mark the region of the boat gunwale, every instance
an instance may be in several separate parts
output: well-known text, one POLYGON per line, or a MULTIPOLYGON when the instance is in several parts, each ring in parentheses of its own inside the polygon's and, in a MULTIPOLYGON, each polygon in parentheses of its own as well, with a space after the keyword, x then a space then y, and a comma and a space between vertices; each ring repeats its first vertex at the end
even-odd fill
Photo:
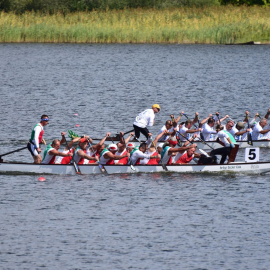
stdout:
MULTIPOLYGON (((220 164, 170 164, 165 166, 169 166, 214 166, 219 166, 234 165, 238 165, 257 164, 265 164, 270 163, 270 161, 264 161, 260 162, 235 162, 220 164)), ((45 166, 69 166, 73 166, 73 164, 38 164, 34 163, 18 162, 10 162, 2 161, 4 162, 0 162, 0 166, 2 164, 7 164, 14 165, 18 164, 19 165, 26 165, 45 166)), ((137 167, 141 167, 145 166, 150 167, 157 166, 162 167, 162 164, 148 164, 150 165, 144 164, 140 164, 136 165, 133 166, 137 167)), ((110 164, 106 164, 102 166, 116 167, 120 167, 124 166, 128 167, 131 165, 122 165, 110 164)), ((78 166, 82 166, 89 167, 98 166, 98 164, 97 164, 91 163, 93 164, 78 164, 78 166)))

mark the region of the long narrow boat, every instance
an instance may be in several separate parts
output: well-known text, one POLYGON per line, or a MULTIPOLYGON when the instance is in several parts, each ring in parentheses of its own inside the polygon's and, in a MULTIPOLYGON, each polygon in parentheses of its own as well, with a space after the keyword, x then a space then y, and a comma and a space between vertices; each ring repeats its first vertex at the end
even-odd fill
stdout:
MULTIPOLYGON (((270 172, 270 162, 260 162, 248 163, 232 162, 232 163, 220 165, 207 165, 187 164, 168 165, 167 167, 169 172, 186 173, 217 173, 224 172, 243 173, 256 174, 270 172)), ((61 165, 57 164, 49 165, 26 163, 2 162, 0 165, 0 173, 4 173, 35 174, 47 174, 70 175, 76 175, 73 165, 61 165)), ((125 165, 105 165, 106 173, 111 174, 138 173, 148 173, 165 172, 161 165, 140 165, 134 166, 135 170, 132 170, 131 166, 125 165)), ((100 174, 102 173, 97 165, 93 164, 87 165, 79 165, 82 174, 88 175, 89 174, 100 174)))
MULTIPOLYGON (((259 147, 262 148, 270 148, 270 140, 255 140, 257 141, 253 141, 253 146, 250 145, 246 142, 248 141, 238 141, 237 143, 239 144, 239 148, 259 147)), ((196 142, 198 148, 205 150, 211 149, 211 147, 214 148, 219 148, 223 146, 219 144, 219 143, 211 141, 207 141, 204 143, 203 143, 199 141, 195 141, 195 144, 196 142)), ((113 137, 114 142, 118 142, 119 140, 119 138, 117 137, 113 137)), ((140 144, 136 141, 130 141, 132 142, 136 145, 140 144)), ((92 140, 96 143, 100 140, 98 139, 94 139, 92 140)), ((105 143, 111 143, 111 140, 107 139, 105 143)))

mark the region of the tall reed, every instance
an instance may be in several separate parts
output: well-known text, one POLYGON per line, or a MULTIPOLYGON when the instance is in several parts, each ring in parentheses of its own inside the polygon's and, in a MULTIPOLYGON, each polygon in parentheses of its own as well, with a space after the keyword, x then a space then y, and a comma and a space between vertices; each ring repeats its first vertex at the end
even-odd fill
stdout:
POLYGON ((20 15, 16 15, 12 13, 0 13, 0 42, 60 42, 83 43, 206 43, 219 44, 239 42, 246 42, 251 40, 265 42, 270 42, 270 21, 269 19, 270 9, 261 7, 247 7, 220 6, 208 8, 187 8, 156 10, 154 9, 135 9, 98 11, 71 13, 66 15, 58 14, 52 15, 30 12, 20 15))

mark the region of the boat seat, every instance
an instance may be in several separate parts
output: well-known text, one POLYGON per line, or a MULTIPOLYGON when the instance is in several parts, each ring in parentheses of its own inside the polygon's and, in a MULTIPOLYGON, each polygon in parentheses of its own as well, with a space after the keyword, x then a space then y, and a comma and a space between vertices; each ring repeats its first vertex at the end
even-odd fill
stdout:
POLYGON ((239 145, 237 144, 236 143, 234 149, 233 147, 229 156, 228 163, 234 162, 239 148, 239 145))

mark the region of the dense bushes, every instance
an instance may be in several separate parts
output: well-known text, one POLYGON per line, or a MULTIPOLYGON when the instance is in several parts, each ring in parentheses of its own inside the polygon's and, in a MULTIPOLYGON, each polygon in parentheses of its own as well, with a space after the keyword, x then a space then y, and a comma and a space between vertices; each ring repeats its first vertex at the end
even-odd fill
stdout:
POLYGON ((192 7, 212 6, 217 5, 224 4, 243 5, 241 4, 252 5, 269 5, 270 0, 0 0, 0 11, 3 10, 7 12, 23 13, 26 11, 36 11, 48 13, 52 14, 59 11, 63 13, 79 11, 96 10, 135 8, 153 8, 160 9, 165 8, 192 7))

